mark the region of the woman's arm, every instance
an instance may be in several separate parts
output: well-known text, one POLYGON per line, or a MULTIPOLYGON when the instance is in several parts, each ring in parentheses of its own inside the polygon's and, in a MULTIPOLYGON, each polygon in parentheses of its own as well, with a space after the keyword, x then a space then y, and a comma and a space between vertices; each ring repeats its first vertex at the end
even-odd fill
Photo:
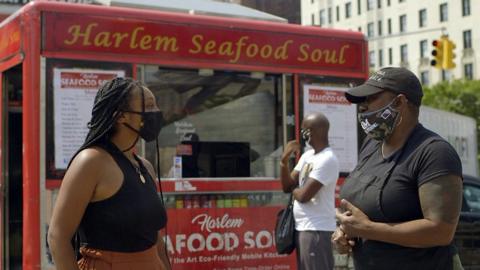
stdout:
POLYGON ((348 213, 337 213, 337 218, 341 223, 340 228, 347 234, 352 237, 360 237, 365 239, 381 241, 409 247, 417 247, 422 248, 448 245, 452 241, 458 221, 462 199, 462 180, 459 176, 451 175, 446 175, 434 179, 420 186, 419 191, 420 202, 424 218, 422 219, 399 223, 383 223, 370 221, 366 215, 357 208, 343 199, 341 205, 348 213))
POLYGON ((102 166, 105 162, 97 150, 91 149, 86 149, 79 153, 75 158, 66 173, 61 185, 53 211, 48 233, 48 242, 57 270, 77 270, 78 268, 73 248, 71 244, 71 240, 80 222, 86 207, 94 194, 97 183, 102 166))
POLYGON ((160 230, 158 233, 157 249, 158 253, 163 265, 163 269, 167 270, 171 270, 172 269, 171 266, 168 256, 164 240, 163 241, 163 236, 161 232, 160 230))

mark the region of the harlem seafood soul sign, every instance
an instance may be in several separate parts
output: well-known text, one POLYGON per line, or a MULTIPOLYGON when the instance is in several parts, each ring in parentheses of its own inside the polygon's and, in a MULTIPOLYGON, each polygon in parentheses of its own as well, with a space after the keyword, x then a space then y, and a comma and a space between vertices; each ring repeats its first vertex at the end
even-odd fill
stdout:
POLYGON ((45 25, 48 29, 47 33, 56 33, 50 37, 46 36, 43 44, 46 51, 73 51, 98 52, 114 54, 140 55, 159 58, 164 60, 187 59, 198 61, 214 60, 229 65, 255 64, 260 66, 285 67, 291 67, 300 66, 310 68, 328 68, 334 70, 352 70, 365 63, 358 51, 362 49, 362 44, 360 40, 345 39, 300 35, 293 33, 275 33, 274 29, 256 29, 238 26, 221 28, 217 26, 207 25, 203 27, 165 21, 135 21, 118 18, 87 16, 74 16, 67 14, 47 14, 45 16, 45 25))
POLYGON ((276 214, 281 207, 248 207, 242 208, 235 207, 231 208, 214 208, 204 209, 200 208, 168 209, 169 223, 169 232, 166 238, 167 247, 175 269, 190 269, 194 266, 204 269, 249 269, 253 270, 282 269, 295 269, 295 261, 286 255, 280 255, 276 254, 273 232, 276 214), (266 214, 256 215, 260 210, 266 214))

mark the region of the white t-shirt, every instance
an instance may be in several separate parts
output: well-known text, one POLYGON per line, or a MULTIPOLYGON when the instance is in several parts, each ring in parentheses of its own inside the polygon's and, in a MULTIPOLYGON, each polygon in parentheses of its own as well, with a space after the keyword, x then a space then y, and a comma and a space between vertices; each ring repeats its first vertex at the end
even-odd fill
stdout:
POLYGON ((299 187, 303 186, 306 180, 310 178, 320 182, 323 186, 319 190, 308 202, 302 203, 295 200, 294 205, 295 228, 299 231, 334 231, 336 227, 335 216, 335 189, 337 180, 339 176, 339 163, 337 158, 330 147, 327 147, 315 155, 313 149, 305 152, 301 157, 294 170, 299 172, 299 187))

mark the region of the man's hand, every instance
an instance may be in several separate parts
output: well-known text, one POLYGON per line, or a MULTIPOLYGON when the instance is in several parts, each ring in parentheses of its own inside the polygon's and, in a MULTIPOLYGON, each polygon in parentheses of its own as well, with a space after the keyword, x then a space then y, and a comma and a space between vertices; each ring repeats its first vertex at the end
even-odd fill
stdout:
POLYGON ((336 217, 340 224, 340 229, 346 234, 350 237, 363 237, 364 233, 370 229, 372 221, 370 221, 368 217, 362 211, 343 198, 339 207, 345 210, 342 212, 337 209, 336 213, 336 217))
POLYGON ((348 239, 347 235, 339 228, 337 228, 331 237, 331 241, 336 251, 340 254, 346 254, 351 252, 352 248, 355 244, 356 243, 352 240, 348 239))
POLYGON ((300 144, 295 140, 291 140, 293 141, 289 141, 285 147, 284 151, 282 155, 282 162, 288 162, 288 160, 290 157, 292 153, 300 153, 300 144))
POLYGON ((297 141, 293 140, 287 143, 284 149, 280 163, 280 177, 282 185, 282 190, 286 193, 290 193, 298 184, 298 180, 299 172, 294 170, 290 172, 289 166, 289 159, 292 153, 300 153, 300 145, 297 141))

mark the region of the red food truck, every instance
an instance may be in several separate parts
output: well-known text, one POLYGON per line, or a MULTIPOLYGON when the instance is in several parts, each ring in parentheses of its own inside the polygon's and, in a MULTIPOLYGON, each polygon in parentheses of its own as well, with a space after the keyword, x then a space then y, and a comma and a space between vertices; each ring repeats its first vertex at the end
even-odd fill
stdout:
MULTIPOLYGON (((278 159, 286 141, 299 137, 299 126, 304 113, 314 110, 325 110, 328 116, 336 117, 331 143, 344 162, 342 172, 347 173, 356 160, 356 125, 344 125, 356 108, 344 101, 342 91, 365 80, 368 75, 367 44, 362 33, 272 22, 172 13, 159 11, 52 2, 31 2, 0 24, 0 86, 2 95, 0 105, 1 200, 0 211, 2 269, 55 269, 45 239, 53 205, 67 165, 72 154, 83 141, 96 91, 103 82, 117 76, 131 76, 147 84, 156 97, 167 121, 159 137, 161 184, 169 217, 165 238, 174 269, 295 269, 295 255, 276 255, 273 231, 277 211, 285 205, 287 197, 282 193, 278 177, 278 159)), ((156 164, 155 144, 139 142, 137 152, 156 164)))

